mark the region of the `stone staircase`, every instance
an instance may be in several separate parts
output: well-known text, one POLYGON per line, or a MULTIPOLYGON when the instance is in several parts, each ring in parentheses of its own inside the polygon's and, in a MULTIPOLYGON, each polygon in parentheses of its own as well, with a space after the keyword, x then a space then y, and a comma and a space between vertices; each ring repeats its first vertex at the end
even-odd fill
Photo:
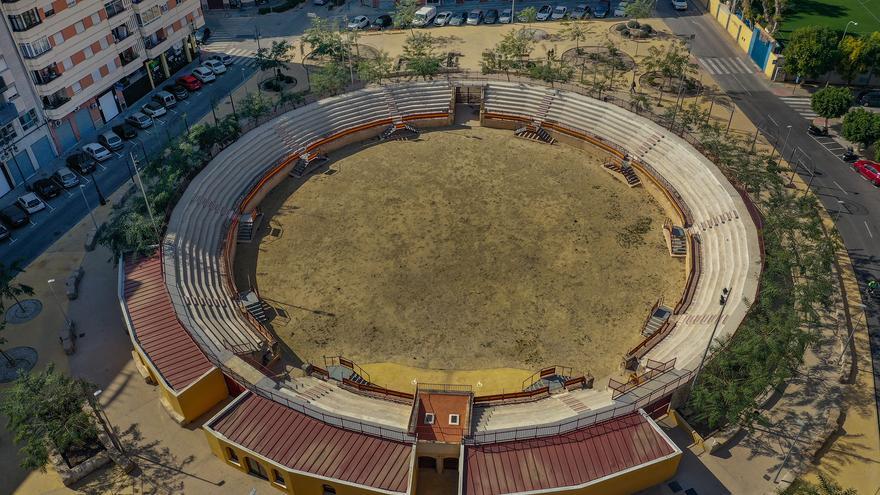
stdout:
POLYGON ((255 291, 250 291, 241 295, 241 299, 240 299, 246 311, 260 323, 268 323, 269 320, 265 310, 265 304, 258 296, 255 291))
POLYGON ((297 178, 301 178, 309 173, 322 163, 326 162, 329 158, 318 150, 307 153, 301 157, 291 171, 290 176, 297 178))
POLYGON ((239 221, 236 239, 238 243, 249 243, 253 241, 254 235, 260 224, 263 214, 255 210, 252 212, 242 214, 239 221))
POLYGON ((667 219, 664 223, 663 230, 665 238, 667 242, 667 246, 671 256, 681 258, 686 257, 688 249, 687 244, 687 235, 685 229, 682 227, 673 225, 671 220, 667 219))
POLYGON ((639 145, 638 152, 638 157, 643 157, 653 149, 662 140, 664 136, 657 133, 652 133, 647 139, 639 145))
POLYGON ((322 383, 316 383, 316 384, 298 391, 299 395, 307 399, 309 402, 316 401, 334 392, 334 388, 322 383))
POLYGON ((421 132, 413 126, 402 122, 391 125, 379 136, 379 141, 403 141, 418 138, 421 132))
POLYGON ((577 414, 579 414, 590 409, 589 407, 579 400, 574 396, 568 392, 566 392, 556 396, 557 399, 563 403, 573 411, 577 414))
POLYGON ((672 309, 661 304, 658 304, 658 306, 654 308, 643 329, 642 335, 647 337, 652 335, 658 331, 670 317, 672 314, 672 309))
POLYGON ((620 176, 626 183, 630 187, 637 187, 641 185, 641 181, 633 168, 626 162, 622 166, 612 162, 605 162, 604 168, 616 176, 620 176))

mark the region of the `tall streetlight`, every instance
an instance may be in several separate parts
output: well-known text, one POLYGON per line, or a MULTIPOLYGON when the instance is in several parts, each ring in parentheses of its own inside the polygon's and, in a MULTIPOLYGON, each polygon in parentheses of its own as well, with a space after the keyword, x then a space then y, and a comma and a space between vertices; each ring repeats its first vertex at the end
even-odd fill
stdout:
POLYGON ((788 130, 787 135, 782 148, 780 151, 780 158, 782 158, 784 154, 784 150, 786 149, 788 141, 789 138, 791 133, 792 128, 791 124, 787 126, 788 130))
POLYGON ((87 396, 87 400, 95 415, 102 427, 104 431, 110 439, 114 446, 118 449, 120 453, 127 456, 127 454, 118 438, 113 430, 106 412, 102 415, 97 405, 97 401, 104 390, 98 389, 91 394, 87 396))
POLYGON ((859 26, 857 22, 851 20, 846 24, 844 32, 842 37, 838 44, 838 47, 840 44, 845 38, 849 27, 850 25, 857 26, 859 26))
POLYGON ((55 279, 49 279, 47 282, 54 301, 58 307, 64 318, 67 328, 71 328, 71 321, 69 318, 55 292, 54 287, 55 279))
POLYGON ((721 307, 716 319, 713 329, 699 364, 695 372, 690 391, 692 391, 696 388, 701 371, 703 370, 704 364, 721 320, 724 310, 729 299, 730 291, 728 288, 723 288, 719 299, 719 303, 721 307))
MULTIPOLYGON (((93 222, 96 232, 99 228, 97 222, 95 218, 92 210, 87 200, 86 196, 84 192, 85 186, 81 184, 80 187, 80 191, 88 212, 93 222)), ((94 176, 93 179, 94 181, 94 176)))

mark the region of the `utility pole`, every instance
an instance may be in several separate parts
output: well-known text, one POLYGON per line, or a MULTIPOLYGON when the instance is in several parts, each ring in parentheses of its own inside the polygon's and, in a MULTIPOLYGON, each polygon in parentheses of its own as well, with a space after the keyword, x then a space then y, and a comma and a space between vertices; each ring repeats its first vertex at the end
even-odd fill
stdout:
MULTIPOLYGON (((79 188, 83 199, 90 216, 93 222, 96 232, 100 229, 99 228, 97 222, 95 218, 92 210, 89 204, 85 195, 84 190, 85 186, 81 184, 79 188)), ((94 181, 94 176, 93 179, 94 181)))
POLYGON ((728 288, 723 288, 719 299, 719 303, 721 307, 716 319, 709 341, 707 343, 699 364, 695 372, 688 396, 697 386, 700 374, 703 370, 704 364, 721 320, 724 310, 729 299, 730 291, 728 288))
POLYGON ((145 203, 147 210, 157 238, 157 242, 159 241, 160 237, 159 229, 154 217, 150 203, 146 194, 142 178, 141 178, 138 167, 138 163, 133 154, 134 153, 130 153, 130 157, 134 168, 145 203))

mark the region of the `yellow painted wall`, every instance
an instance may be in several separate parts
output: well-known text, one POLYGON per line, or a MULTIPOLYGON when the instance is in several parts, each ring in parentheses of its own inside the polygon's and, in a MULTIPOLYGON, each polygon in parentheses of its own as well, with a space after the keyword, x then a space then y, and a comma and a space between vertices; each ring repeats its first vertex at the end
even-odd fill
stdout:
POLYGON ((624 495, 634 493, 657 485, 673 477, 677 470, 681 457, 681 453, 665 460, 603 481, 584 488, 556 492, 562 495, 624 495))
POLYGON ((777 66, 780 62, 779 63, 780 56, 774 53, 770 53, 767 64, 764 71, 765 75, 769 78, 772 79, 776 70, 777 66))
POLYGON ((211 431, 204 429, 206 438, 213 453, 219 458, 224 460, 229 467, 247 473, 248 471, 245 457, 249 457, 255 461, 260 463, 269 475, 273 475, 273 469, 277 469, 285 481, 285 487, 253 475, 255 480, 260 480, 267 484, 272 486, 282 493, 297 494, 314 494, 319 495, 323 493, 323 486, 327 485, 335 489, 337 495, 380 495, 377 491, 361 488, 291 472, 276 465, 271 464, 256 457, 216 436, 211 431), (230 462, 226 448, 231 448, 237 455, 239 463, 230 462))
POLYGON ((194 420, 208 411, 216 405, 228 397, 229 393, 222 373, 219 368, 214 367, 211 371, 192 384, 177 396, 177 399, 181 413, 187 422, 194 420))

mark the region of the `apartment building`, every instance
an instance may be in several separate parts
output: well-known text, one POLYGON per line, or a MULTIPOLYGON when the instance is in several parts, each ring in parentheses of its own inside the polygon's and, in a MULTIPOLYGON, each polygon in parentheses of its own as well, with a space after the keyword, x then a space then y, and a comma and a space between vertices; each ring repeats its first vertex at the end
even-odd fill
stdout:
POLYGON ((40 111, 46 119, 50 137, 60 154, 70 151, 78 141, 93 138, 97 129, 134 103, 193 58, 197 50, 193 34, 204 22, 199 0, 0 0, 5 23, 17 47, 16 52, 29 74, 31 82, 40 100, 40 111))
POLYGON ((42 116, 40 101, 30 81, 27 71, 16 54, 15 43, 7 30, 0 28, 0 196, 5 195, 15 186, 23 182, 35 174, 40 162, 46 162, 55 158, 55 150, 51 142, 45 120, 42 116))

